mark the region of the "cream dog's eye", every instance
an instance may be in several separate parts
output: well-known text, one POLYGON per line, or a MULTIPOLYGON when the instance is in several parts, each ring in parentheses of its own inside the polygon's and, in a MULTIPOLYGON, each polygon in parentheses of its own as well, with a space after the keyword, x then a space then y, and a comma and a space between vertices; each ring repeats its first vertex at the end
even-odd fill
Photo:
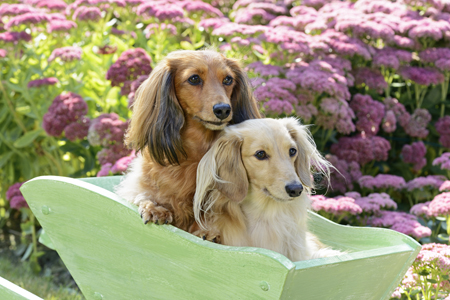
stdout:
POLYGON ((189 77, 188 82, 192 85, 197 85, 201 83, 201 79, 200 76, 196 75, 191 75, 193 76, 189 77))
POLYGON ((230 76, 226 76, 224 80, 223 79, 223 84, 226 85, 231 85, 233 82, 233 78, 230 76))
POLYGON ((267 154, 266 152, 261 150, 262 151, 258 151, 255 153, 255 157, 260 160, 264 160, 264 159, 268 158, 267 154))
POLYGON ((295 148, 290 148, 289 151, 289 155, 292 157, 296 155, 297 151, 295 148))

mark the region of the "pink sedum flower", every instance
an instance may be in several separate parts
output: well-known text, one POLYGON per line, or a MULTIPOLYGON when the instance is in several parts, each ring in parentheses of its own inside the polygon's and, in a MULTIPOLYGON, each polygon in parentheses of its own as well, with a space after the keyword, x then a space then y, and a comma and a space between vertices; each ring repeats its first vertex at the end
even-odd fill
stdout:
POLYGON ((360 135, 362 136, 345 137, 341 137, 338 142, 331 146, 331 153, 337 155, 340 159, 344 159, 348 161, 356 161, 362 166, 373 160, 379 161, 383 161, 387 160, 388 156, 388 152, 391 148, 390 143, 385 139, 381 137, 377 136, 368 137, 360 135))
POLYGON ((76 121, 68 125, 64 128, 65 135, 67 139, 73 142, 78 141, 76 140, 81 140, 87 137, 91 121, 88 117, 82 117, 76 121))
POLYGON ((434 198, 429 205, 429 214, 432 216, 446 216, 450 215, 450 192, 444 192, 434 197, 434 198))
POLYGON ((411 207, 410 212, 412 214, 418 217, 425 217, 425 218, 430 216, 429 207, 429 203, 430 205, 431 201, 430 201, 423 203, 419 203, 411 207))
POLYGON ((379 174, 375 177, 367 175, 360 177, 358 181, 361 187, 371 189, 371 190, 376 189, 387 189, 392 188, 396 190, 400 190, 405 187, 406 183, 403 177, 394 175, 386 174, 379 174))
POLYGON ((120 173, 120 174, 125 173, 129 165, 136 157, 135 151, 133 150, 129 156, 127 156, 123 157, 116 161, 114 165, 111 168, 111 172, 115 174, 120 173))
POLYGON ((381 102, 373 100, 370 95, 355 94, 350 104, 350 106, 355 113, 358 120, 356 123, 356 127, 359 131, 364 132, 368 135, 375 135, 379 132, 379 127, 384 116, 385 112, 384 106, 381 102))
POLYGON ((430 176, 422 177, 418 177, 408 182, 407 182, 406 186, 405 186, 408 191, 412 191, 416 189, 422 190, 426 187, 428 187, 434 189, 438 189, 445 180, 445 177, 438 175, 428 175, 430 176))
POLYGON ((435 123, 435 127, 437 131, 440 135, 439 142, 446 148, 450 148, 450 115, 449 117, 448 115, 441 118, 435 123))
POLYGON ((443 182, 439 188, 440 193, 441 192, 445 191, 449 191, 450 193, 450 180, 447 180, 443 182))
POLYGON ((418 141, 420 142, 415 142, 410 145, 404 145, 401 152, 402 158, 404 162, 414 164, 413 168, 415 171, 419 171, 421 169, 426 165, 427 161, 425 157, 427 151, 425 145, 422 141, 418 141))
POLYGON ((120 120, 118 115, 114 113, 108 114, 103 114, 96 118, 91 121, 90 126, 88 132, 88 140, 91 145, 96 146, 100 145, 104 147, 108 147, 112 144, 119 144, 123 143, 124 135, 128 125, 128 123, 124 121, 120 120))
POLYGON ((102 18, 100 9, 98 7, 94 7, 80 6, 75 11, 72 17, 73 20, 82 21, 91 21, 96 22, 100 20, 102 18))
POLYGON ((50 78, 44 78, 30 81, 29 83, 28 81, 27 87, 30 88, 52 85, 54 85, 59 82, 57 78, 53 77, 48 77, 50 78))
POLYGON ((9 202, 10 207, 18 210, 21 208, 27 208, 29 207, 20 190, 20 188, 23 184, 25 182, 18 182, 9 187, 9 188, 6 193, 6 198, 9 202))
POLYGON ((79 47, 72 46, 68 46, 66 47, 58 48, 54 49, 50 56, 48 59, 49 63, 57 58, 64 62, 68 62, 76 60, 80 60, 82 55, 82 49, 79 47))
POLYGON ((388 194, 384 193, 372 193, 365 197, 359 197, 355 198, 355 203, 360 206, 363 212, 374 214, 379 213, 381 209, 385 209, 389 208, 393 209, 397 209, 397 204, 392 200, 388 194))
POLYGON ((427 227, 423 226, 417 221, 417 217, 413 215, 407 213, 394 211, 380 211, 380 215, 369 220, 369 224, 373 226, 380 227, 386 227, 404 234, 412 236, 418 239, 425 237, 431 236, 431 230, 427 227))
POLYGON ((60 95, 55 98, 49 108, 47 113, 43 116, 43 122, 42 126, 49 136, 60 136, 66 126, 74 122, 75 122, 86 114, 88 110, 88 107, 86 103, 80 95, 70 92, 60 94, 60 95))
POLYGON ((356 215, 362 213, 362 209, 356 204, 354 199, 349 197, 333 198, 327 198, 322 195, 314 195, 310 197, 311 199, 311 206, 313 210, 318 212, 321 211, 335 215, 340 215, 346 213, 348 213, 352 215, 356 215))

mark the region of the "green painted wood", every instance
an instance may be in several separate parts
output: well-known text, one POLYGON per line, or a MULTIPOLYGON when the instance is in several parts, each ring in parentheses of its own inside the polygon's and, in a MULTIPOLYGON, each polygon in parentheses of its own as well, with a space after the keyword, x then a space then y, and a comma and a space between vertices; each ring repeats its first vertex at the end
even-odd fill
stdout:
POLYGON ((20 287, 5 279, 1 277, 0 278, 0 299, 5 300, 43 300, 43 299, 27 291, 20 287))
POLYGON ((79 180, 53 176, 47 176, 34 179, 24 184, 21 189, 30 206, 87 299, 338 299, 388 299, 419 251, 421 246, 409 237, 394 231, 376 228, 359 228, 338 225, 310 212, 310 229, 325 243, 348 253, 340 256, 299 262, 292 262, 280 254, 265 249, 245 247, 231 247, 210 243, 169 225, 144 225, 137 213, 137 208, 121 199, 112 192, 120 180, 120 176, 83 179, 79 180))

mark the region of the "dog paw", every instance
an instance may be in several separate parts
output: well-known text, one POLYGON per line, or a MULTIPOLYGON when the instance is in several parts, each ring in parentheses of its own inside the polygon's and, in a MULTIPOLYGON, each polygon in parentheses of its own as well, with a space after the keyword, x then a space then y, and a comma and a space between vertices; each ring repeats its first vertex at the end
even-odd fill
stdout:
POLYGON ((193 233, 193 234, 198 237, 203 239, 214 243, 221 244, 221 236, 219 232, 203 230, 198 230, 193 233))
POLYGON ((149 222, 156 224, 167 224, 172 223, 173 219, 172 213, 167 209, 161 206, 156 205, 153 201, 143 201, 139 203, 138 213, 139 212, 145 224, 149 222))

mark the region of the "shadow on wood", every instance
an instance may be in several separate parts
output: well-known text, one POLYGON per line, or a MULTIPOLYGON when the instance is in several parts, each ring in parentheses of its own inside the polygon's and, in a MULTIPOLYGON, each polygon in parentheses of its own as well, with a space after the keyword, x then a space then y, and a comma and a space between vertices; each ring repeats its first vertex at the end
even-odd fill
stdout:
POLYGON ((350 253, 338 256, 299 262, 293 262, 282 255, 272 251, 258 248, 224 246, 205 241, 169 225, 143 224, 134 206, 124 201, 112 192, 114 186, 119 183, 121 176, 90 178, 81 180, 52 176, 42 176, 29 181, 22 186, 21 190, 33 212, 87 299, 304 299, 308 300, 321 299, 388 299, 419 252, 421 246, 410 237, 388 229, 341 226, 310 212, 309 227, 324 243, 350 253))

